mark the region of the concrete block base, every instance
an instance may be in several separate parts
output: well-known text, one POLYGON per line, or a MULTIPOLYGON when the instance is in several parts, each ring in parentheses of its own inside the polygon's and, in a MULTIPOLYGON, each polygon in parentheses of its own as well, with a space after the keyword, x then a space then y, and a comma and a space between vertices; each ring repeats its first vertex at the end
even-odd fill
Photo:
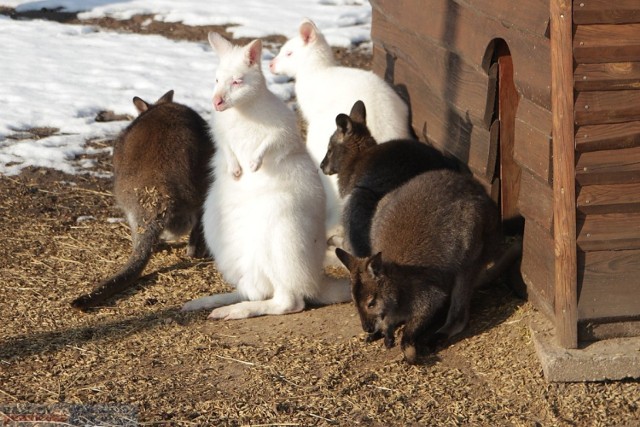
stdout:
POLYGON ((547 381, 554 382, 571 382, 617 380, 628 378, 640 378, 640 337, 610 339, 592 342, 581 342, 578 349, 567 349, 560 347, 557 343, 554 327, 542 313, 536 312, 531 319, 530 326, 533 341, 547 381))

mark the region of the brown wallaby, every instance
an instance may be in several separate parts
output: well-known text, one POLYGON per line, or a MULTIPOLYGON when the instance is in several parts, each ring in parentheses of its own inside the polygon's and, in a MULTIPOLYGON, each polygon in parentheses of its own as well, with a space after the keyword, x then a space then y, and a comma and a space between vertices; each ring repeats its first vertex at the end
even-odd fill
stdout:
POLYGON ((114 194, 117 203, 124 212, 131 229, 133 249, 126 265, 116 274, 100 283, 95 290, 74 300, 71 304, 75 308, 83 310, 101 304, 110 297, 126 289, 139 277, 151 256, 154 245, 159 241, 160 237, 175 238, 190 232, 187 255, 201 257, 206 256, 206 245, 204 241, 201 223, 202 207, 210 178, 209 164, 214 148, 206 121, 197 113, 187 106, 173 102, 173 89, 165 94, 152 105, 137 97, 132 99, 140 115, 120 134, 115 143, 113 156, 114 174, 114 194))
POLYGON ((346 239, 345 246, 351 249, 356 256, 363 257, 371 255, 370 233, 371 222, 377 205, 384 195, 405 183, 412 178, 428 170, 449 169, 468 172, 468 169, 455 159, 447 156, 437 149, 433 147, 415 140, 400 139, 378 144, 371 134, 366 123, 366 109, 363 101, 356 101, 353 106, 349 115, 339 114, 336 118, 337 128, 330 139, 326 155, 321 164, 321 168, 326 175, 337 174, 339 191, 342 198, 348 196, 343 213, 343 225, 346 239))
POLYGON ((416 363, 418 341, 430 345, 458 334, 468 323, 470 299, 474 288, 490 276, 485 268, 499 257, 502 237, 498 209, 482 187, 473 177, 448 170, 436 170, 423 173, 388 194, 378 204, 371 226, 372 257, 356 257, 338 248, 335 253, 351 273, 352 297, 358 310, 363 328, 369 334, 368 341, 384 336, 385 345, 392 346, 394 341, 393 334, 397 326, 405 324, 401 344, 406 361, 416 363))

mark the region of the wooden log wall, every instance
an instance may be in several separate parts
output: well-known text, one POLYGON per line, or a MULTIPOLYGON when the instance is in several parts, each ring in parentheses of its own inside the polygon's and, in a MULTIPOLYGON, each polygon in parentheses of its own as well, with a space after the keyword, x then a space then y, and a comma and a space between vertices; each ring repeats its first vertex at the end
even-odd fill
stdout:
POLYGON ((575 0, 573 4, 574 34, 573 48, 574 52, 575 126, 577 204, 578 287, 578 320, 582 339, 598 338, 640 332, 640 256, 640 3, 636 0, 575 0), (606 330, 605 334, 597 332, 599 328, 606 330), (621 327, 615 327, 612 322, 618 322, 621 327))
MULTIPOLYGON (((374 70, 398 86, 401 92, 407 93, 413 114, 413 127, 419 137, 456 156, 467 163, 475 174, 490 191, 496 174, 499 127, 495 120, 497 68, 491 69, 491 52, 487 53, 495 39, 503 39, 512 51, 515 83, 521 96, 546 109, 550 108, 549 75, 539 64, 549 63, 548 40, 545 36, 548 20, 548 10, 545 0, 533 0, 526 10, 509 1, 429 0, 372 0, 373 12, 374 70)), ((550 125, 533 124, 530 131, 535 132, 540 125, 549 135, 550 125)))

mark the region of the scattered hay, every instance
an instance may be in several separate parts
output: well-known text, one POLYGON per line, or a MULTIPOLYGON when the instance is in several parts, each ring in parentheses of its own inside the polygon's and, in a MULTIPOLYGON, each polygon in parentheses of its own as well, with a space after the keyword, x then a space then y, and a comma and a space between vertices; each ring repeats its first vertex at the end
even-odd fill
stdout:
POLYGON ((126 260, 131 246, 128 226, 107 220, 122 215, 113 205, 109 180, 87 177, 70 177, 54 171, 31 169, 18 178, 0 177, 2 242, 0 304, 4 324, 0 334, 0 404, 23 402, 43 404, 65 403, 78 404, 118 403, 136 406, 142 423, 181 425, 549 425, 603 425, 628 424, 640 418, 640 383, 632 381, 590 384, 546 384, 527 329, 530 306, 514 298, 503 284, 480 291, 475 299, 470 329, 464 337, 413 367, 404 363, 398 347, 386 351, 381 343, 365 344, 355 309, 349 304, 315 308, 297 314, 224 322, 208 322, 205 312, 185 313, 178 311, 183 302, 200 296, 229 290, 212 263, 183 257, 183 243, 160 245, 138 286, 107 307, 86 314, 70 310, 68 302, 117 270, 126 260), (78 216, 93 216, 96 220, 76 223, 78 216))

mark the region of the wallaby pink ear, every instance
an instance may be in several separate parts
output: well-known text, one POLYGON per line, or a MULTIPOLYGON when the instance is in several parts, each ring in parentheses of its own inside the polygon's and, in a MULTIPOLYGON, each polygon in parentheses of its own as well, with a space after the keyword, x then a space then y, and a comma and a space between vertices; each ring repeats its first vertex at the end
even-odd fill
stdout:
POLYGON ((346 135, 351 133, 353 125, 351 120, 350 117, 345 114, 338 114, 336 117, 336 124, 339 131, 346 135))
POLYGON ((381 275, 383 270, 382 257, 381 251, 370 257, 367 261, 366 268, 369 274, 374 278, 375 278, 381 275))
POLYGON ((133 99, 133 103, 139 113, 142 113, 148 110, 149 106, 147 102, 136 96, 133 99))
POLYGON ((347 269, 351 272, 356 264, 356 260, 354 256, 353 256, 347 252, 340 248, 335 248, 335 252, 338 258, 347 269))
POLYGON ((301 24, 299 28, 299 33, 305 45, 314 42, 317 38, 318 30, 313 21, 306 19, 301 24))
POLYGON ((354 104, 349 115, 352 121, 366 125, 366 110, 364 102, 358 99, 354 104))
POLYGON ((233 45, 226 39, 219 34, 214 32, 209 32, 208 37, 209 43, 219 56, 225 55, 229 51, 232 49, 233 45))
POLYGON ((166 103, 171 102, 173 101, 174 91, 175 90, 170 90, 157 100, 155 104, 166 103))
POLYGON ((260 62, 262 55, 262 43, 260 39, 256 39, 251 42, 245 47, 245 54, 247 63, 250 67, 256 64, 260 64, 260 62))

